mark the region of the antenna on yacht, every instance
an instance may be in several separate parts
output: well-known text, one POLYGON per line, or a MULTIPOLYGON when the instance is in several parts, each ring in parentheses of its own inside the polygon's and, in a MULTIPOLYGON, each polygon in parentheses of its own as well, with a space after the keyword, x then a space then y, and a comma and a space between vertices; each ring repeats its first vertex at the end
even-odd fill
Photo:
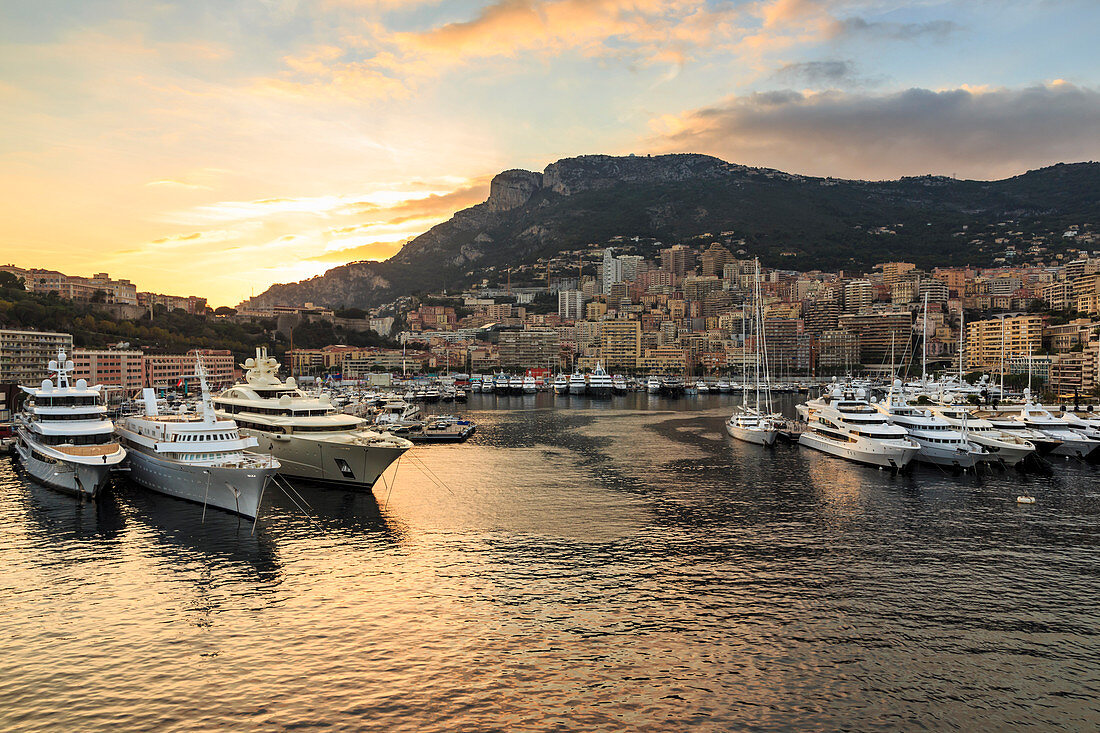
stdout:
POLYGON ((215 414, 209 389, 206 377, 206 371, 202 362, 201 353, 196 349, 196 373, 200 380, 202 412, 204 422, 209 424, 215 422, 215 414))

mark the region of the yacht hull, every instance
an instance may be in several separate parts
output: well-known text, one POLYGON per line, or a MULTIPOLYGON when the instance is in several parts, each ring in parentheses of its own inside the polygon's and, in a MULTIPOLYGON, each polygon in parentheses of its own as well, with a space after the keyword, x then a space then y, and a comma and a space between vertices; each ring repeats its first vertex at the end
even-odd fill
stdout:
POLYGON ((16 441, 16 450, 21 465, 30 477, 44 486, 73 495, 92 499, 96 498, 109 481, 110 472, 113 466, 109 464, 99 465, 60 461, 55 463, 41 460, 35 457, 23 441, 16 441))
POLYGON ((811 432, 804 432, 799 439, 799 445, 814 449, 836 457, 843 458, 858 463, 880 467, 901 469, 907 466, 916 455, 919 449, 916 445, 907 447, 879 444, 860 445, 831 439, 811 432))
POLYGON ((987 457, 985 454, 963 449, 947 448, 929 444, 922 441, 918 438, 914 438, 921 446, 916 458, 919 462, 954 468, 972 468, 987 457))
POLYGON ((278 472, 282 476, 339 485, 357 489, 370 490, 384 471, 406 452, 407 447, 394 447, 323 441, 294 436, 282 436, 276 437, 254 430, 242 429, 240 433, 254 436, 259 440, 258 452, 272 454, 282 465, 278 472))
POLYGON ((1100 442, 1090 439, 1083 435, 1077 438, 1073 437, 1068 437, 1062 434, 1051 435, 1047 434, 1050 438, 1060 440, 1059 444, 1049 451, 1050 455, 1085 458, 1092 454, 1100 444, 1100 442))
POLYGON ((166 495, 237 514, 254 520, 257 516, 265 486, 269 478, 277 472, 277 468, 225 468, 184 464, 155 457, 132 449, 129 453, 130 463, 130 478, 136 483, 147 489, 166 495))
POLYGON ((987 438, 981 435, 976 435, 972 433, 970 439, 975 443, 982 446, 988 453, 984 460, 993 463, 1002 463, 1006 466, 1012 467, 1024 460, 1030 455, 1036 452, 1036 448, 1012 444, 1001 440, 987 438))
POLYGON ((768 429, 757 427, 746 427, 727 422, 726 429, 730 436, 736 439, 753 444, 764 446, 774 446, 778 433, 776 429, 768 429))

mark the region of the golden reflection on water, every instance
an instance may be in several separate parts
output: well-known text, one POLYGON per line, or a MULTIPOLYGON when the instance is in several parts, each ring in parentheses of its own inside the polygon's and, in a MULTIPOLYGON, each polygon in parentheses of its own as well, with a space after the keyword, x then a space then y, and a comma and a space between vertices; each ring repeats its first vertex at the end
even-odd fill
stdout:
POLYGON ((91 506, 25 483, 0 466, 0 728, 36 730, 321 728, 434 731, 503 729, 672 730, 898 728, 943 721, 968 730, 1016 726, 1083 728, 1100 713, 1095 517, 1100 510, 1087 466, 1032 480, 1046 512, 1023 515, 1001 500, 1017 491, 1018 476, 992 476, 978 486, 926 471, 902 478, 782 444, 770 450, 737 442, 720 432, 730 404, 716 398, 679 409, 643 397, 557 410, 541 395, 511 412, 485 400, 469 403, 480 429, 469 445, 415 447, 384 496, 299 486, 310 516, 276 491, 256 526, 197 507, 122 485, 113 497, 91 506))

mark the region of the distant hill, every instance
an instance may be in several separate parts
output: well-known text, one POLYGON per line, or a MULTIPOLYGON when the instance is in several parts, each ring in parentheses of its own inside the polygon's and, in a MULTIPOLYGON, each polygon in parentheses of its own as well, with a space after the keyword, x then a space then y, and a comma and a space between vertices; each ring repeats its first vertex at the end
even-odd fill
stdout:
POLYGON ((480 279, 489 267, 513 267, 617 236, 652 238, 670 244, 729 231, 768 266, 789 269, 867 269, 876 262, 900 259, 924 266, 952 264, 990 264, 995 252, 970 243, 970 234, 1012 220, 1011 230, 1027 234, 1060 231, 1071 225, 1100 221, 1100 163, 1059 164, 1000 181, 975 181, 926 176, 874 182, 811 177, 736 165, 706 155, 680 154, 646 157, 585 156, 560 160, 539 173, 521 170, 504 171, 493 178, 489 198, 414 239, 386 262, 352 262, 300 283, 276 284, 255 299, 255 303, 298 305, 311 302, 332 306, 369 307, 409 293, 465 285, 480 279))

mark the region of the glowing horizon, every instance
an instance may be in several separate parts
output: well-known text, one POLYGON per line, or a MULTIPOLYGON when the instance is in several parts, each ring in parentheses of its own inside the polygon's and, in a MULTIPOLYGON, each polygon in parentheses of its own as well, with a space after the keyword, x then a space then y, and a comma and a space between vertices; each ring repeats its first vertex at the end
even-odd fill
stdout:
POLYGON ((151 291, 207 297, 212 305, 233 305, 273 283, 309 278, 345 261, 388 258, 410 239, 487 196, 490 176, 509 167, 540 170, 555 159, 588 153, 698 152, 798 173, 876 179, 928 173, 997 179, 1043 165, 1100 158, 1100 61, 1089 34, 1100 22, 1100 7, 1076 0, 1027 1, 996 8, 965 2, 637 0, 328 0, 316 4, 178 3, 133 6, 114 0, 76 5, 49 0, 8 10, 0 32, 0 191, 0 261, 82 275, 105 271, 151 291))

